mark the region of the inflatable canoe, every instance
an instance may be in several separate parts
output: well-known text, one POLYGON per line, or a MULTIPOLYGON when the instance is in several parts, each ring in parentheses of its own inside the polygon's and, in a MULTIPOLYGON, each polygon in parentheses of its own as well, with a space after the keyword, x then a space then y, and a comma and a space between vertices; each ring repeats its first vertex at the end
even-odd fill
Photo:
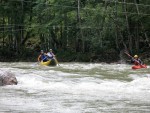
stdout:
POLYGON ((146 68, 148 67, 144 64, 142 65, 136 65, 132 66, 132 69, 137 69, 146 68))
POLYGON ((41 61, 43 62, 40 62, 40 65, 51 66, 56 66, 57 64, 55 60, 56 59, 53 59, 49 60, 45 62, 41 61))

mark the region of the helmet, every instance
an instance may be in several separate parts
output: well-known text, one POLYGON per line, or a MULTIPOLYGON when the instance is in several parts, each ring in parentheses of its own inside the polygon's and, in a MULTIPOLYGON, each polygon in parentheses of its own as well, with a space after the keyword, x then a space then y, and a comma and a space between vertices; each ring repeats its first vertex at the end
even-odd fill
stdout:
POLYGON ((138 58, 138 55, 134 55, 134 58, 138 58))
POLYGON ((51 51, 52 51, 52 49, 48 49, 51 51))

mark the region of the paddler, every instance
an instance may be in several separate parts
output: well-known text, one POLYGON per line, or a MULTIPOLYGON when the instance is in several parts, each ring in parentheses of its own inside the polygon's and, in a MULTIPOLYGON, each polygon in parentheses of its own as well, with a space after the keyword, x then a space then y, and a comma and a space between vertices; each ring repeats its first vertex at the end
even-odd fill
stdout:
POLYGON ((41 50, 41 52, 39 56, 38 55, 38 60, 39 62, 43 61, 44 62, 48 61, 47 57, 43 50, 41 50))
POLYGON ((47 53, 48 59, 54 59, 55 57, 54 53, 53 53, 52 49, 49 49, 49 52, 47 53))
POLYGON ((49 60, 54 59, 57 64, 59 65, 58 61, 52 50, 53 49, 49 49, 49 52, 47 54, 48 59, 51 59, 49 60))
POLYGON ((142 65, 143 64, 141 60, 142 59, 139 59, 138 55, 133 55, 135 56, 131 59, 131 63, 134 63, 136 65, 142 65))

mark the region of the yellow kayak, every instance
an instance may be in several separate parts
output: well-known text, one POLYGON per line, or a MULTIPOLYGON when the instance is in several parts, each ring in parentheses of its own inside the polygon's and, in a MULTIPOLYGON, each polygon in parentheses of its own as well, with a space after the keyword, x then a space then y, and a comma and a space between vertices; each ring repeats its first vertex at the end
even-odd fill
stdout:
POLYGON ((40 65, 51 66, 56 66, 57 64, 55 60, 54 59, 50 59, 52 60, 49 60, 45 62, 41 61, 40 64, 40 65))

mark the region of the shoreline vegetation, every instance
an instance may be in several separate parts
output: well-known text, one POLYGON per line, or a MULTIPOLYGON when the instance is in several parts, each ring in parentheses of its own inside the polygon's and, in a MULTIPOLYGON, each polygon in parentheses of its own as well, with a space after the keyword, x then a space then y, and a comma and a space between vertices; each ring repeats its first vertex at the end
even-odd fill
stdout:
MULTIPOLYGON (((89 53, 85 53, 77 52, 79 53, 68 51, 70 52, 66 51, 60 51, 62 50, 58 51, 57 52, 57 53, 54 52, 56 56, 60 63, 61 62, 107 62, 105 63, 117 62, 119 59, 119 55, 118 57, 117 52, 113 51, 109 50, 111 51, 104 52, 101 54, 89 53)), ((1 52, 0 61, 3 62, 17 62, 21 61, 28 62, 36 62, 39 54, 40 54, 40 50, 39 52, 34 51, 30 51, 29 53, 29 51, 27 52, 25 54, 25 52, 22 54, 18 55, 15 53, 6 53, 6 51, 4 55, 3 53, 4 52, 1 52), (2 55, 3 54, 3 57, 2 55)))
POLYGON ((120 60, 124 60, 125 62, 130 59, 121 51, 126 50, 132 55, 137 54, 146 64, 150 63, 150 57, 149 53, 150 47, 150 28, 149 30, 150 22, 150 0, 118 0, 114 1, 110 0, 66 0, 11 0, 9 1, 5 0, 1 0, 0 3, 0 61, 36 61, 41 49, 42 50, 46 51, 51 48, 54 52, 57 57, 58 61, 63 62, 103 62, 110 63, 117 62, 120 60))
MULTIPOLYGON (((123 52, 118 53, 113 49, 102 52, 100 53, 102 54, 90 53, 85 53, 77 52, 79 53, 74 52, 62 51, 61 50, 56 52, 56 56, 59 62, 85 62, 100 63, 104 62, 105 63, 129 63, 130 65, 130 58, 123 52)), ((0 57, 0 62, 37 62, 38 55, 40 54, 40 50, 39 52, 32 50, 30 50, 23 54, 17 55, 17 54, 13 52, 10 55, 9 51, 7 54, 5 51, 4 55, 2 51, 0 57)), ((142 60, 145 64, 150 64, 150 56, 149 52, 145 52, 139 55, 142 60)))

